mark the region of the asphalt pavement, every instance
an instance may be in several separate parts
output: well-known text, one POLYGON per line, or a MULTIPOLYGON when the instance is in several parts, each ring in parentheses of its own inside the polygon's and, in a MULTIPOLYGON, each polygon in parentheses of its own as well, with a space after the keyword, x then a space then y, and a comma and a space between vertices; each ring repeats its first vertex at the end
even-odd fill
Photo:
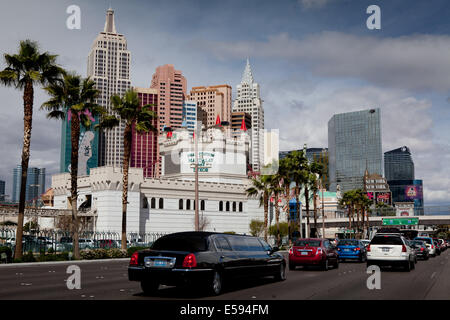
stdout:
POLYGON ((0 265, 0 300, 41 299, 74 300, 146 300, 201 299, 222 300, 279 300, 338 299, 350 300, 357 299, 404 300, 450 299, 450 249, 438 256, 425 261, 419 261, 411 272, 406 272, 400 269, 383 269, 381 273, 381 289, 368 290, 366 282, 369 276, 366 272, 366 263, 342 262, 338 269, 331 269, 327 271, 311 268, 306 269, 300 268, 294 271, 287 270, 287 281, 277 282, 270 278, 244 280, 226 286, 224 293, 217 297, 208 297, 188 288, 181 288, 161 286, 160 290, 152 296, 144 296, 138 282, 129 282, 127 272, 128 260, 91 261, 79 263, 81 274, 81 289, 68 289, 66 283, 68 276, 67 267, 77 263, 72 262, 55 264, 25 265, 0 265))

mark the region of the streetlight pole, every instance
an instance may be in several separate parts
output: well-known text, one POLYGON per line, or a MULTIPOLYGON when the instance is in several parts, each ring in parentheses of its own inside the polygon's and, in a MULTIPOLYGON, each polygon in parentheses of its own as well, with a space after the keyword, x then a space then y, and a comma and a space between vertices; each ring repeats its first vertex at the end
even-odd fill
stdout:
POLYGON ((195 200, 194 204, 195 210, 195 231, 199 231, 199 190, 198 171, 199 167, 198 166, 198 146, 199 132, 201 132, 201 122, 197 121, 196 120, 196 125, 194 131, 194 145, 195 163, 194 167, 195 175, 195 200), (200 131, 199 129, 200 126, 200 131))

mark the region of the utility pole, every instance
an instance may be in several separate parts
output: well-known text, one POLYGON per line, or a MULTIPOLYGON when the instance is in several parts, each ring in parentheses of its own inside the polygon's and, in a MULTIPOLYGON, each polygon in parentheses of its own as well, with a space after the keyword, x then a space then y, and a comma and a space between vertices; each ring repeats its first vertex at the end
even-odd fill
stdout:
POLYGON ((322 175, 321 179, 322 203, 322 237, 325 238, 325 226, 324 221, 325 223, 324 205, 324 194, 323 181, 323 177, 322 175))

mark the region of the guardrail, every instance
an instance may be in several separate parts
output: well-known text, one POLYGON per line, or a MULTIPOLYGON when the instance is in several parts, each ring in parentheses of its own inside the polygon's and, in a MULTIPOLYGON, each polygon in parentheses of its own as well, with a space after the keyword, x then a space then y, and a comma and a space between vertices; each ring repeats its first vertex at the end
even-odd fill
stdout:
MULTIPOLYGON (((23 233, 22 248, 23 253, 30 251, 34 253, 46 253, 69 252, 73 250, 73 232, 61 230, 37 230, 23 233)), ((106 249, 113 248, 121 248, 121 232, 100 232, 84 231, 79 233, 79 245, 80 249, 97 249, 102 248, 106 249)), ((165 234, 163 233, 147 233, 131 232, 127 234, 127 247, 141 246, 146 247, 151 246, 152 243, 165 234)), ((16 229, 0 228, 0 246, 5 246, 9 247, 14 251, 16 240, 16 229)))

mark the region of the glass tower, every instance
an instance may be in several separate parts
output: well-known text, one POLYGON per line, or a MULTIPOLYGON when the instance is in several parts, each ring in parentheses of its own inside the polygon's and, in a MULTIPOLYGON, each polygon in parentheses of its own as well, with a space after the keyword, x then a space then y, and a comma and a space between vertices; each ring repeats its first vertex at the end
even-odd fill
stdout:
POLYGON ((382 147, 381 138, 380 109, 373 109, 346 113, 334 115, 328 122, 328 134, 330 191, 336 191, 339 184, 341 193, 352 189, 364 189, 363 178, 366 168, 370 173, 382 175, 382 147))
POLYGON ((0 181, 0 201, 5 201, 5 181, 1 180, 0 181))
MULTIPOLYGON (((25 201, 39 200, 40 196, 45 192, 45 174, 46 176, 45 168, 36 168, 28 168, 26 188, 26 192, 25 201)), ((12 202, 19 202, 20 198, 21 178, 22 167, 19 165, 13 169, 13 183, 12 202)))
POLYGON ((395 180, 415 180, 414 164, 411 155, 410 149, 404 145, 403 147, 392 150, 384 153, 384 160, 385 176, 388 181, 395 180))

